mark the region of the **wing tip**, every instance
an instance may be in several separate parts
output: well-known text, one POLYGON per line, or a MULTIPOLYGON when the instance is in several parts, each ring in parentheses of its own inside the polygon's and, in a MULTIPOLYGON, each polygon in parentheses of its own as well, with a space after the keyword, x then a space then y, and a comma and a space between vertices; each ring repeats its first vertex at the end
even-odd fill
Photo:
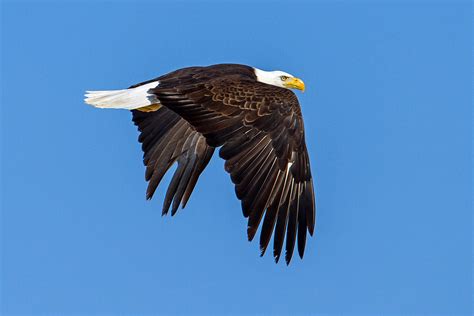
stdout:
POLYGON ((276 257, 274 254, 274 259, 276 264, 278 264, 280 257, 280 255, 276 255, 276 257))
POLYGON ((303 259, 304 255, 304 247, 302 250, 298 249, 298 252, 300 259, 303 259))
POLYGON ((315 224, 314 222, 308 225, 308 231, 311 237, 313 236, 315 228, 315 224))
POLYGON ((249 226, 247 228, 247 233, 248 241, 251 242, 254 238, 256 234, 257 230, 257 228, 249 226))

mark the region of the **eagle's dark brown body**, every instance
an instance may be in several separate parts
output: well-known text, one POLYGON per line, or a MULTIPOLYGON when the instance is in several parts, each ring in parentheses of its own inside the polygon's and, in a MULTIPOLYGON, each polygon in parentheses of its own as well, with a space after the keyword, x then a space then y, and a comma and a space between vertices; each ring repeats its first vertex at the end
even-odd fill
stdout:
POLYGON ((244 217, 248 217, 248 239, 252 240, 264 215, 260 239, 260 247, 263 256, 274 230, 274 257, 278 262, 286 232, 286 263, 290 262, 297 235, 299 255, 303 257, 307 229, 312 235, 315 224, 315 208, 313 186, 308 155, 305 144, 303 123, 300 106, 294 93, 287 89, 265 84, 257 81, 253 68, 242 65, 225 64, 206 67, 193 67, 181 69, 131 87, 136 87, 158 79, 159 85, 147 92, 154 95, 162 106, 156 112, 145 112, 133 110, 133 120, 141 133, 139 139, 142 144, 146 169, 146 179, 149 183, 146 198, 151 198, 167 170, 177 161, 178 165, 168 188, 163 207, 164 215, 170 208, 173 216, 181 203, 183 208, 190 196, 199 176, 210 160, 216 147, 220 147, 219 156, 226 160, 225 167, 235 185, 237 197, 241 200, 244 217))

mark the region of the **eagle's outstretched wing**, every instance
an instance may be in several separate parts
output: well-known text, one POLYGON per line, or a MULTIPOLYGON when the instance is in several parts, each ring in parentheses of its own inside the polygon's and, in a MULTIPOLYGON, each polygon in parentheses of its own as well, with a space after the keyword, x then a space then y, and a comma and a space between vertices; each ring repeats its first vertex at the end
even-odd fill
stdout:
POLYGON ((132 111, 134 123, 138 126, 140 133, 139 140, 142 144, 143 156, 143 161, 146 167, 145 178, 149 182, 146 195, 147 199, 151 199, 155 191, 165 174, 174 163, 178 164, 169 186, 164 200, 162 213, 166 214, 171 206, 171 214, 175 215, 180 203, 184 208, 200 175, 213 155, 214 149, 207 144, 205 138, 192 127, 189 123, 167 108, 161 107, 155 112, 144 112, 137 110, 132 111))
POLYGON ((314 193, 309 160, 304 137, 304 129, 300 106, 294 93, 289 90, 265 84, 239 76, 224 76, 207 80, 190 80, 182 79, 179 85, 161 79, 159 86, 147 92, 156 96, 162 105, 176 113, 190 123, 196 131, 204 136, 209 146, 216 147, 222 146, 220 156, 226 160, 225 168, 230 174, 235 187, 237 197, 241 200, 244 217, 248 217, 248 239, 252 240, 264 215, 260 238, 260 247, 263 256, 274 230, 274 243, 273 252, 275 259, 279 260, 286 233, 286 262, 290 263, 297 235, 299 256, 303 257, 307 230, 313 235, 315 223, 315 210, 314 193))

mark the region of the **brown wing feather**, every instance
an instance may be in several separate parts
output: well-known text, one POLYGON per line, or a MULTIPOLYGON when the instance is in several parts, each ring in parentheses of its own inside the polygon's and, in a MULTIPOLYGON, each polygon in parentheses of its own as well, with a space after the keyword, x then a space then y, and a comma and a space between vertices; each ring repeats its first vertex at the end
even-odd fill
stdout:
POLYGON ((286 262, 289 263, 297 240, 299 256, 303 257, 306 239, 306 229, 312 235, 314 228, 315 208, 313 188, 308 156, 305 144, 303 122, 299 105, 296 96, 291 91, 260 83, 238 75, 222 77, 175 86, 165 84, 151 90, 164 106, 175 112, 186 120, 200 133, 205 137, 208 144, 213 147, 221 147, 220 156, 226 160, 225 168, 230 174, 236 189, 236 195, 241 200, 244 217, 248 217, 248 239, 253 239, 263 216, 265 215, 260 238, 260 248, 263 255, 274 230, 274 245, 273 250, 275 261, 279 260, 286 235, 286 262))
POLYGON ((167 108, 161 108, 155 112, 149 112, 133 111, 133 120, 141 133, 139 137, 144 154, 143 160, 146 167, 145 179, 149 181, 147 191, 147 199, 151 199, 155 191, 165 174, 174 163, 178 164, 166 193, 162 213, 167 214, 171 206, 171 215, 175 214, 180 204, 184 208, 200 175, 207 165, 215 149, 207 145, 205 138, 192 127, 189 123, 167 108))

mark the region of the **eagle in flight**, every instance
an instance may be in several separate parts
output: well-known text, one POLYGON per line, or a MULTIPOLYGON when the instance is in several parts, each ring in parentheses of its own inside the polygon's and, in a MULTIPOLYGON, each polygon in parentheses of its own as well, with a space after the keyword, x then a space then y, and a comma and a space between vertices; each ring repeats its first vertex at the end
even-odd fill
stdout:
POLYGON ((177 166, 167 190, 163 205, 163 214, 175 214, 180 204, 184 208, 200 175, 206 167, 216 148, 220 147, 219 156, 225 160, 225 168, 234 184, 237 197, 241 202, 243 213, 248 220, 247 232, 249 241, 253 240, 263 216, 260 237, 260 248, 262 257, 273 234, 273 256, 278 263, 286 234, 285 256, 286 264, 290 263, 297 238, 299 256, 303 258, 307 232, 312 236, 315 225, 315 200, 309 159, 305 141, 302 113, 297 97, 290 89, 304 90, 305 86, 302 80, 282 71, 264 71, 250 66, 235 64, 219 64, 205 67, 192 67, 180 69, 148 81, 143 82, 122 90, 98 91, 87 91, 85 102, 98 108, 131 110, 134 122, 140 132, 139 139, 144 153, 143 162, 146 167, 145 178, 148 183, 146 197, 150 200, 164 175, 175 162, 177 166))

